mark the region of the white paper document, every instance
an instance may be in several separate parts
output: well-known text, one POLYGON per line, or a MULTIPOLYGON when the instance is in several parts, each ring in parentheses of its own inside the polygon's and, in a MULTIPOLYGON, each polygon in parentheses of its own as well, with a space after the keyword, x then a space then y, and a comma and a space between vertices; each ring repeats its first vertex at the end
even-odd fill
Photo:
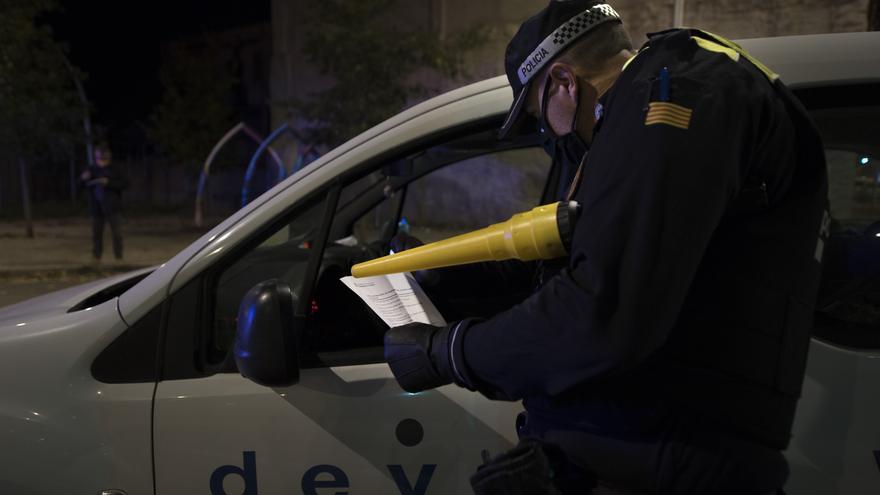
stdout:
POLYGON ((354 278, 350 276, 339 279, 353 291, 390 327, 400 326, 415 322, 425 323, 437 326, 443 326, 447 323, 410 273, 400 273, 373 277, 354 278))

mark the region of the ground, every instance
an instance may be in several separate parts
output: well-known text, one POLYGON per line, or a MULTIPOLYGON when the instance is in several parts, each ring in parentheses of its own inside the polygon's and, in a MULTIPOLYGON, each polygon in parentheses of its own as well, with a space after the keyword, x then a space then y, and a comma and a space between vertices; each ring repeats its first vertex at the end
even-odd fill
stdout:
POLYGON ((112 275, 163 263, 203 234, 207 230, 191 228, 191 219, 172 216, 148 216, 129 219, 124 223, 124 259, 121 263, 113 260, 109 229, 105 227, 104 260, 100 263, 94 263, 91 256, 91 232, 88 218, 69 218, 58 220, 41 220, 34 222, 35 238, 26 238, 23 222, 0 222, 0 307, 15 303, 52 291, 112 275))

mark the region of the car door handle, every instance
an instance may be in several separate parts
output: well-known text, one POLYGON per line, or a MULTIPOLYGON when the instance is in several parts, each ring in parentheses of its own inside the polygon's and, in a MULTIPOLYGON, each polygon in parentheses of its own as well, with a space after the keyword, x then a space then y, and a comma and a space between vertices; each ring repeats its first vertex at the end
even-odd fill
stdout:
POLYGON ((101 490, 100 495, 127 495, 125 491, 124 490, 116 489, 107 489, 102 491, 101 490))

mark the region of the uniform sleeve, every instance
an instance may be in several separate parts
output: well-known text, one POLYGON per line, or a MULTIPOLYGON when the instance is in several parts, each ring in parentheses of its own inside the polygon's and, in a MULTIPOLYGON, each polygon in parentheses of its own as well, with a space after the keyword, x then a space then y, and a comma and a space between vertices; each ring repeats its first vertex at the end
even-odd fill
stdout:
POLYGON ((492 397, 514 400, 537 394, 555 395, 577 384, 618 375, 639 366, 664 344, 675 321, 710 238, 739 187, 741 163, 747 163, 754 108, 746 87, 709 88, 689 86, 694 90, 671 102, 692 113, 685 120, 680 109, 673 113, 647 112, 651 87, 647 83, 628 92, 619 91, 609 99, 608 115, 595 139, 576 199, 584 206, 574 234, 569 266, 524 302, 488 320, 472 323, 465 334, 459 358, 481 391, 492 397))
POLYGON ((489 293, 530 291, 535 285, 539 262, 523 262, 519 260, 508 260, 499 262, 485 262, 453 266, 431 270, 437 282, 430 281, 427 287, 442 297, 466 297, 475 298, 484 297, 489 293))
POLYGON ((486 262, 415 272, 415 277, 447 320, 457 320, 468 317, 476 317, 485 318, 507 309, 528 297, 534 289, 537 277, 538 263, 510 260, 502 262, 486 262))

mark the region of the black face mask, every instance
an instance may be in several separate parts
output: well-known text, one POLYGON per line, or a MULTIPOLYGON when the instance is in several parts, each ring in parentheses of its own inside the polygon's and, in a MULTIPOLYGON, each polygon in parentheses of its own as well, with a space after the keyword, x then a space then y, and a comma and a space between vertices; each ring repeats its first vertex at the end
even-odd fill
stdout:
POLYGON ((559 178, 556 199, 565 200, 565 194, 574 178, 578 167, 589 150, 588 144, 575 132, 579 110, 580 102, 579 97, 573 118, 570 132, 561 136, 557 135, 547 121, 546 116, 550 81, 548 80, 544 89, 541 105, 542 110, 539 125, 540 130, 545 139, 543 146, 546 153, 552 158, 553 166, 559 168, 559 178))

